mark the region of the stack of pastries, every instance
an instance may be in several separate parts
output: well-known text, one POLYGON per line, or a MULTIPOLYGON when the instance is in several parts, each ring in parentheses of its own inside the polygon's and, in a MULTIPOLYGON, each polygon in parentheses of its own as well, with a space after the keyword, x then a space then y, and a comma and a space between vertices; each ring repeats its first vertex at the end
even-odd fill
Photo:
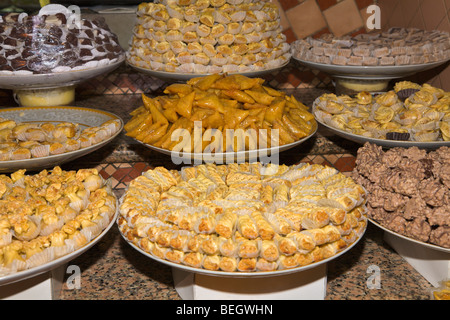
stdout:
POLYGON ((110 186, 98 173, 96 169, 81 169, 77 171, 65 171, 58 167, 54 167, 51 171, 45 170, 33 175, 27 175, 25 170, 16 171, 9 176, 0 174, 0 275, 9 274, 41 265, 68 254, 84 246, 101 233, 108 225, 115 215, 117 206, 117 200, 110 186))
POLYGON ((362 34, 353 37, 349 36, 345 36, 337 38, 330 34, 325 34, 319 38, 308 37, 305 39, 295 41, 292 45, 293 56, 298 59, 318 63, 342 66, 395 66, 414 65, 438 62, 443 62, 449 59, 450 55, 450 37, 449 33, 436 30, 430 31, 422 30, 414 28, 396 28, 389 29, 385 32, 362 34))
POLYGON ((373 95, 367 92, 361 92, 352 97, 346 95, 324 94, 316 100, 314 114, 319 121, 337 129, 351 133, 371 138, 422 142, 441 141, 450 141, 450 93, 427 84, 420 85, 409 81, 400 81, 395 84, 393 90, 377 95, 373 95))
POLYGON ((294 166, 278 165, 263 166, 260 162, 224 165, 206 164, 183 168, 179 171, 158 167, 148 170, 131 182, 120 201, 118 224, 122 235, 132 243, 157 258, 191 267, 215 271, 236 272, 267 272, 303 266, 331 257, 353 243, 362 236, 367 224, 366 213, 366 191, 350 178, 330 167, 305 163, 294 166))
POLYGON ((286 38, 281 31, 279 11, 275 4, 267 0, 159 0, 149 3, 141 3, 137 10, 137 19, 127 56, 128 62, 135 66, 156 71, 203 74, 212 73, 238 73, 257 71, 275 68, 288 62, 291 56, 286 38))
POLYGON ((118 133, 121 128, 121 121, 117 119, 111 119, 97 126, 83 128, 76 123, 68 122, 44 122, 40 123, 30 122, 17 122, 10 119, 0 118, 0 161, 19 160, 24 160, 34 158, 40 158, 78 150, 92 146, 102 142, 118 133))

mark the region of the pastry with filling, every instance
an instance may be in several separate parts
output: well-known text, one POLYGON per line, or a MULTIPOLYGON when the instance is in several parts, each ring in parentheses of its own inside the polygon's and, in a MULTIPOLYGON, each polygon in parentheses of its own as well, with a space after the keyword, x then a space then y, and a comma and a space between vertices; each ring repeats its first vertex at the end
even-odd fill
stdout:
POLYGON ((273 170, 263 170, 262 164, 256 163, 222 165, 206 164, 184 168, 178 173, 158 167, 147 171, 132 181, 120 201, 119 230, 134 244, 159 258, 193 267, 220 272, 269 272, 302 266, 330 257, 345 249, 363 234, 366 224, 366 191, 349 178, 332 168, 319 165, 303 164, 292 166, 280 166, 273 170), (229 197, 230 193, 237 195, 241 192, 259 195, 245 200, 240 197, 229 197), (189 185, 195 196, 185 196, 181 189, 189 185), (156 203, 148 210, 147 203, 156 203), (213 199, 208 196, 214 194, 213 199))
MULTIPOLYGON (((81 169, 77 171, 64 171, 59 167, 55 167, 51 170, 44 170, 36 174, 29 174, 24 170, 19 170, 8 176, 0 174, 0 274, 10 274, 23 270, 39 266, 70 253, 84 246, 105 229, 113 217, 117 210, 116 198, 107 182, 101 177, 96 169, 81 169)), ((138 235, 148 234, 140 230, 138 235)), ((130 239, 137 240, 130 233, 130 239)))

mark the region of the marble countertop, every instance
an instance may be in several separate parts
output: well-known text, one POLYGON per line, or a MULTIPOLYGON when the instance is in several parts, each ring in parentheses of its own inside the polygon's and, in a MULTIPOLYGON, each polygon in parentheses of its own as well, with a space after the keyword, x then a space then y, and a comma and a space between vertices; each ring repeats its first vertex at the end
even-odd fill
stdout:
MULTIPOLYGON (((70 274, 66 274, 59 300, 181 300, 174 286, 171 268, 149 258, 132 248, 120 235, 117 226, 113 227, 94 247, 69 263, 79 267, 81 271, 81 284, 79 288, 72 289, 66 282, 70 274)), ((370 223, 363 238, 350 250, 327 264, 327 277, 326 300, 429 300, 430 290, 433 286, 387 244, 383 239, 383 231, 370 223), (378 267, 381 287, 371 289, 370 282, 373 267, 378 267)), ((91 167, 104 163, 127 163, 144 162, 151 166, 164 165, 171 168, 177 168, 170 161, 170 157, 159 154, 142 146, 122 133, 119 137, 99 151, 61 166, 64 169, 91 167)), ((359 145, 336 137, 325 129, 321 127, 316 135, 305 143, 280 155, 280 163, 289 164, 297 163, 306 155, 356 154, 359 145)), ((141 95, 106 95, 90 97, 80 96, 72 105, 100 109, 112 112, 123 118, 125 122, 130 118, 129 113, 141 104, 141 95)), ((311 106, 313 99, 325 91, 314 89, 297 90, 293 93, 300 101, 311 106)), ((10 107, 15 105, 7 100, 0 100, 0 106, 10 107)), ((114 190, 119 197, 123 190, 114 190)))

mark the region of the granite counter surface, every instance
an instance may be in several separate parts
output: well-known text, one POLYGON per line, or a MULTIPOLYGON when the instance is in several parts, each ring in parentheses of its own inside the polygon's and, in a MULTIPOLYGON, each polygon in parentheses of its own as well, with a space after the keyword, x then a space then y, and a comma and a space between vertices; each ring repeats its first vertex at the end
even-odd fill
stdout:
MULTIPOLYGON (((121 236, 115 224, 112 229, 93 247, 69 263, 79 267, 81 271, 81 287, 73 290, 66 284, 70 274, 66 274, 59 300, 181 300, 174 286, 171 268, 147 257, 133 249, 121 236)), ((326 300, 429 300, 432 285, 424 278, 383 240, 383 231, 370 223, 363 238, 350 250, 327 264, 327 279, 326 300), (371 289, 370 283, 374 268, 379 270, 380 287, 371 289)), ((125 136, 123 132, 114 141, 96 152, 61 166, 65 170, 81 168, 94 167, 100 164, 117 163, 144 163, 151 167, 163 165, 169 168, 179 168, 170 161, 170 157, 154 152, 125 136)), ((298 163, 307 155, 321 155, 325 157, 340 154, 356 155, 359 145, 334 136, 322 126, 314 137, 297 147, 280 154, 280 162, 288 165, 298 163)), ((141 104, 141 95, 105 95, 79 98, 72 105, 104 110, 117 114, 126 122, 130 117, 129 113, 141 104)), ((324 90, 306 89, 293 92, 297 99, 310 106, 315 98, 322 94, 324 90)), ((13 102, 5 100, 0 102, 1 107, 14 107, 13 102)), ((123 193, 123 189, 114 189, 118 197, 123 193)))

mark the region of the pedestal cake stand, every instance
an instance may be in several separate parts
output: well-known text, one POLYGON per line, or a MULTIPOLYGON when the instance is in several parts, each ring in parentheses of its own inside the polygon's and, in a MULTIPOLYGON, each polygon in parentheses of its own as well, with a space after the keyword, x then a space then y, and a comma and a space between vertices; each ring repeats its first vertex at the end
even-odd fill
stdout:
MULTIPOLYGON (((127 64, 132 68, 139 72, 159 79, 164 81, 171 82, 185 82, 192 78, 207 76, 212 74, 210 73, 206 73, 202 74, 198 73, 186 73, 170 72, 153 70, 146 68, 141 67, 134 65, 127 60, 127 64)), ((238 74, 243 75, 249 77, 261 77, 268 74, 273 73, 285 67, 289 62, 288 60, 287 62, 277 67, 268 69, 251 71, 247 72, 232 73, 228 73, 228 75, 234 74, 238 74)))
POLYGON ((303 66, 321 71, 330 75, 334 80, 337 94, 353 93, 362 91, 375 92, 382 92, 386 90, 391 80, 411 76, 417 73, 429 70, 445 64, 446 60, 424 64, 393 66, 344 66, 318 63, 304 60, 293 57, 293 59, 303 66))
POLYGON ((67 105, 74 101, 75 97, 75 87, 80 83, 103 74, 106 74, 118 68, 125 58, 123 57, 112 63, 92 68, 53 73, 38 74, 34 74, 15 72, 0 74, 0 88, 5 89, 13 90, 15 100, 19 105, 32 107, 37 106, 50 106, 67 105))

